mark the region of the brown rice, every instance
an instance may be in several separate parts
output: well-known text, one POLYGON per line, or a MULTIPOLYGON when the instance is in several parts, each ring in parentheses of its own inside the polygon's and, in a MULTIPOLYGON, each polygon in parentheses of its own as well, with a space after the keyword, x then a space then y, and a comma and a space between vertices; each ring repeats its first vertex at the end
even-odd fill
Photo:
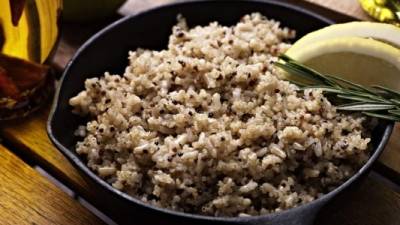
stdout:
POLYGON ((312 201, 341 184, 355 172, 368 158, 370 140, 363 125, 364 117, 340 114, 318 90, 299 91, 295 85, 277 78, 277 71, 272 62, 289 47, 288 40, 295 36, 295 32, 287 28, 281 28, 279 22, 267 19, 258 12, 245 16, 233 27, 222 26, 215 22, 203 27, 199 26, 189 29, 182 17, 174 28, 166 50, 157 51, 138 49, 129 53, 130 63, 122 76, 105 73, 104 77, 85 80, 85 90, 69 100, 75 112, 81 115, 90 117, 90 121, 75 132, 84 139, 76 144, 76 151, 86 159, 89 167, 114 187, 150 204, 179 211, 215 216, 236 216, 257 215, 280 211, 312 201))

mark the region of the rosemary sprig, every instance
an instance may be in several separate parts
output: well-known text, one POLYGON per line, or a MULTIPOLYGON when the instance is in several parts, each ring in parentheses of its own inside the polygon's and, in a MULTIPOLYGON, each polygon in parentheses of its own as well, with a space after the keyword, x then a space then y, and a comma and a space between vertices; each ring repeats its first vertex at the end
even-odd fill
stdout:
POLYGON ((304 82, 289 80, 291 82, 299 86, 299 90, 310 89, 321 89, 336 105, 337 109, 343 111, 357 111, 371 117, 394 121, 400 121, 400 92, 384 87, 376 85, 376 86, 367 87, 335 76, 323 74, 300 63, 286 55, 282 55, 275 65, 292 75, 301 77, 304 82))

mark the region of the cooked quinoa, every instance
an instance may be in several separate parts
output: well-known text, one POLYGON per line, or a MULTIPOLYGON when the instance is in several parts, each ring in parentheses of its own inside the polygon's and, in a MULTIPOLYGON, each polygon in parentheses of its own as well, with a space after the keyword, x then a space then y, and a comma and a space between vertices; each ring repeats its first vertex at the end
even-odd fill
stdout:
POLYGON ((265 214, 291 208, 314 200, 338 186, 355 173, 369 156, 367 129, 363 125, 364 117, 338 113, 328 100, 317 90, 298 91, 296 86, 277 77, 278 72, 272 63, 291 45, 287 42, 295 36, 295 31, 280 27, 279 22, 268 19, 258 13, 244 16, 236 25, 229 27, 213 22, 207 26, 188 28, 183 18, 173 27, 167 50, 158 51, 138 49, 129 53, 130 62, 123 75, 106 74, 100 78, 86 79, 85 90, 69 100, 75 113, 89 117, 87 124, 78 128, 75 134, 83 138, 76 144, 76 151, 84 158, 91 169, 114 187, 150 204, 179 211, 214 216, 241 216, 265 214))

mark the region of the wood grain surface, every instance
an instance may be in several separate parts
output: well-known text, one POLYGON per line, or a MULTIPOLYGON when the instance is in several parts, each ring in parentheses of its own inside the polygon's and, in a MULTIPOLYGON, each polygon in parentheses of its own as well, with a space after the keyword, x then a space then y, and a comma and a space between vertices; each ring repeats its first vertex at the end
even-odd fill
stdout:
POLYGON ((47 135, 45 122, 47 119, 49 110, 49 106, 37 112, 26 118, 6 124, 0 131, 2 137, 12 146, 14 151, 18 151, 18 153, 30 158, 32 160, 37 163, 46 170, 51 172, 53 175, 72 188, 82 194, 87 195, 90 189, 87 185, 86 181, 81 177, 76 170, 58 150, 52 144, 47 135))
MULTIPOLYGON (((49 139, 46 132, 46 122, 49 111, 49 107, 41 110, 33 114, 26 118, 6 124, 0 129, 0 136, 4 137, 5 141, 12 149, 20 155, 39 165, 57 179, 69 188, 73 190, 77 195, 81 196, 95 206, 100 210, 105 211, 109 208, 108 202, 95 194, 94 189, 78 172, 71 164, 53 145, 49 139)), ((109 216, 113 219, 121 223, 127 220, 127 218, 113 214, 109 216)))
POLYGON ((75 200, 59 189, 13 154, 7 149, 0 145, 0 225, 31 225, 35 224, 40 225, 48 225, 52 224, 63 225, 92 225, 103 224, 100 220, 75 200))
POLYGON ((314 3, 339 12, 348 15, 352 16, 361 20, 371 20, 371 18, 363 11, 361 7, 358 3, 358 0, 306 0, 306 1, 314 3))

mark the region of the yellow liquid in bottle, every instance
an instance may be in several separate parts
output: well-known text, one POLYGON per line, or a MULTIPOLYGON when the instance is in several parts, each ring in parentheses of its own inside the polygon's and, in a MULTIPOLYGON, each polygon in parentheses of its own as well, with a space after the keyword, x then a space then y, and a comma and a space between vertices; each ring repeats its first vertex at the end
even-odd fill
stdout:
POLYGON ((39 63, 43 63, 48 57, 56 43, 59 32, 58 20, 62 6, 62 0, 25 0, 24 9, 16 27, 12 22, 12 15, 10 6, 10 2, 15 0, 0 0, 0 47, 3 54, 20 58, 39 63))
POLYGON ((399 21, 400 19, 400 15, 398 15, 398 12, 400 8, 400 1, 396 0, 359 0, 361 6, 368 15, 381 22, 384 22, 391 23, 398 26, 400 25, 399 21))

